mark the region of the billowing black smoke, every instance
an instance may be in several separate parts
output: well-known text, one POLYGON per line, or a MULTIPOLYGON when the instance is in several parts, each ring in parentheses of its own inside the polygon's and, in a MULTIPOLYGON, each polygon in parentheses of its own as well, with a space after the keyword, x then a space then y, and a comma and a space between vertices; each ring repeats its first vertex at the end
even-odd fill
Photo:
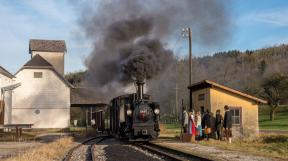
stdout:
POLYGON ((206 47, 212 46, 216 46, 223 43, 225 39, 229 34, 230 23, 226 13, 225 4, 226 0, 153 0, 111 0, 107 1, 101 1, 96 4, 89 3, 84 7, 80 23, 84 30, 87 38, 91 39, 94 45, 94 49, 85 62, 88 70, 88 74, 85 83, 98 89, 97 92, 101 92, 104 94, 113 90, 115 95, 118 92, 114 90, 123 87, 137 79, 146 80, 152 79, 165 71, 173 61, 173 52, 169 50, 167 45, 171 39, 172 33, 179 32, 183 27, 192 26, 195 38, 195 42, 206 47))
POLYGON ((142 81, 145 79, 150 79, 154 76, 159 74, 162 71, 171 63, 172 59, 172 52, 169 50, 164 49, 160 41, 159 40, 151 39, 143 39, 138 42, 134 44, 128 46, 120 50, 120 58, 119 62, 121 65, 122 69, 121 73, 123 73, 126 78, 124 79, 127 81, 131 81, 131 77, 134 80, 138 80, 142 81))

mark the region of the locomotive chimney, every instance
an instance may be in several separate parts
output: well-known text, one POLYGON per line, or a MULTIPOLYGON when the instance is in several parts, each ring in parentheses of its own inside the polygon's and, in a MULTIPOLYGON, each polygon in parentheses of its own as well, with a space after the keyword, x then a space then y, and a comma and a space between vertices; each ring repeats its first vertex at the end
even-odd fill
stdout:
POLYGON ((145 82, 143 81, 139 81, 138 79, 136 83, 137 87, 137 98, 141 100, 143 99, 143 91, 145 82))

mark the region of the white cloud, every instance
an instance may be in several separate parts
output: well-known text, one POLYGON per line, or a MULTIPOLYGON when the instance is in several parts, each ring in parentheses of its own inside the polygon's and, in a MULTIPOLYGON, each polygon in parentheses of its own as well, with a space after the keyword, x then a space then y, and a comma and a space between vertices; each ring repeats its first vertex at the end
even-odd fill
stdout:
POLYGON ((252 13, 245 14, 242 16, 240 18, 238 22, 241 23, 246 23, 248 24, 256 22, 264 23, 277 26, 288 26, 288 17, 287 19, 288 12, 288 8, 286 7, 282 8, 280 8, 267 11, 251 12, 252 13))
POLYGON ((69 6, 68 2, 66 1, 48 0, 49 1, 30 0, 28 1, 24 1, 27 6, 32 10, 33 10, 44 17, 51 20, 55 20, 55 22, 59 21, 65 23, 72 22, 75 20, 76 16, 73 16, 72 6, 69 6))
POLYGON ((0 43, 0 65, 5 67, 13 73, 19 69, 30 57, 28 53, 28 44, 30 38, 55 39, 62 39, 66 40, 68 51, 65 64, 67 71, 71 71, 83 68, 83 59, 89 52, 90 47, 88 42, 84 40, 77 40, 77 35, 77 26, 75 11, 73 7, 68 5, 66 1, 58 1, 54 0, 44 1, 18 1, 14 3, 5 1, 0 1, 0 43))

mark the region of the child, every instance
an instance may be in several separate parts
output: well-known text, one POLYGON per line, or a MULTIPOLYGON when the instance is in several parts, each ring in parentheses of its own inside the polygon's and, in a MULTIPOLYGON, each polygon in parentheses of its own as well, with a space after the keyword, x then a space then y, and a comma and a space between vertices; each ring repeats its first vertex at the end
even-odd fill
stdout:
POLYGON ((201 115, 199 111, 197 111, 196 114, 196 121, 197 135, 197 140, 200 140, 202 137, 202 124, 201 119, 202 121, 201 115))

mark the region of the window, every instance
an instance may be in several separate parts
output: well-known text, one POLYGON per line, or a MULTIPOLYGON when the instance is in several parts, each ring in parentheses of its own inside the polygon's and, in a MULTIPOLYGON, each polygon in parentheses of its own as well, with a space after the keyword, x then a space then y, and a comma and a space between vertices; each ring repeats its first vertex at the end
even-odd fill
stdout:
POLYGON ((198 97, 199 102, 200 101, 205 99, 205 94, 199 94, 198 97))
POLYGON ((42 78, 43 77, 43 73, 41 72, 34 72, 34 78, 42 78))
POLYGON ((232 124, 235 125, 240 125, 241 123, 241 108, 240 107, 236 108, 232 107, 232 109, 230 106, 230 110, 232 115, 232 124))

